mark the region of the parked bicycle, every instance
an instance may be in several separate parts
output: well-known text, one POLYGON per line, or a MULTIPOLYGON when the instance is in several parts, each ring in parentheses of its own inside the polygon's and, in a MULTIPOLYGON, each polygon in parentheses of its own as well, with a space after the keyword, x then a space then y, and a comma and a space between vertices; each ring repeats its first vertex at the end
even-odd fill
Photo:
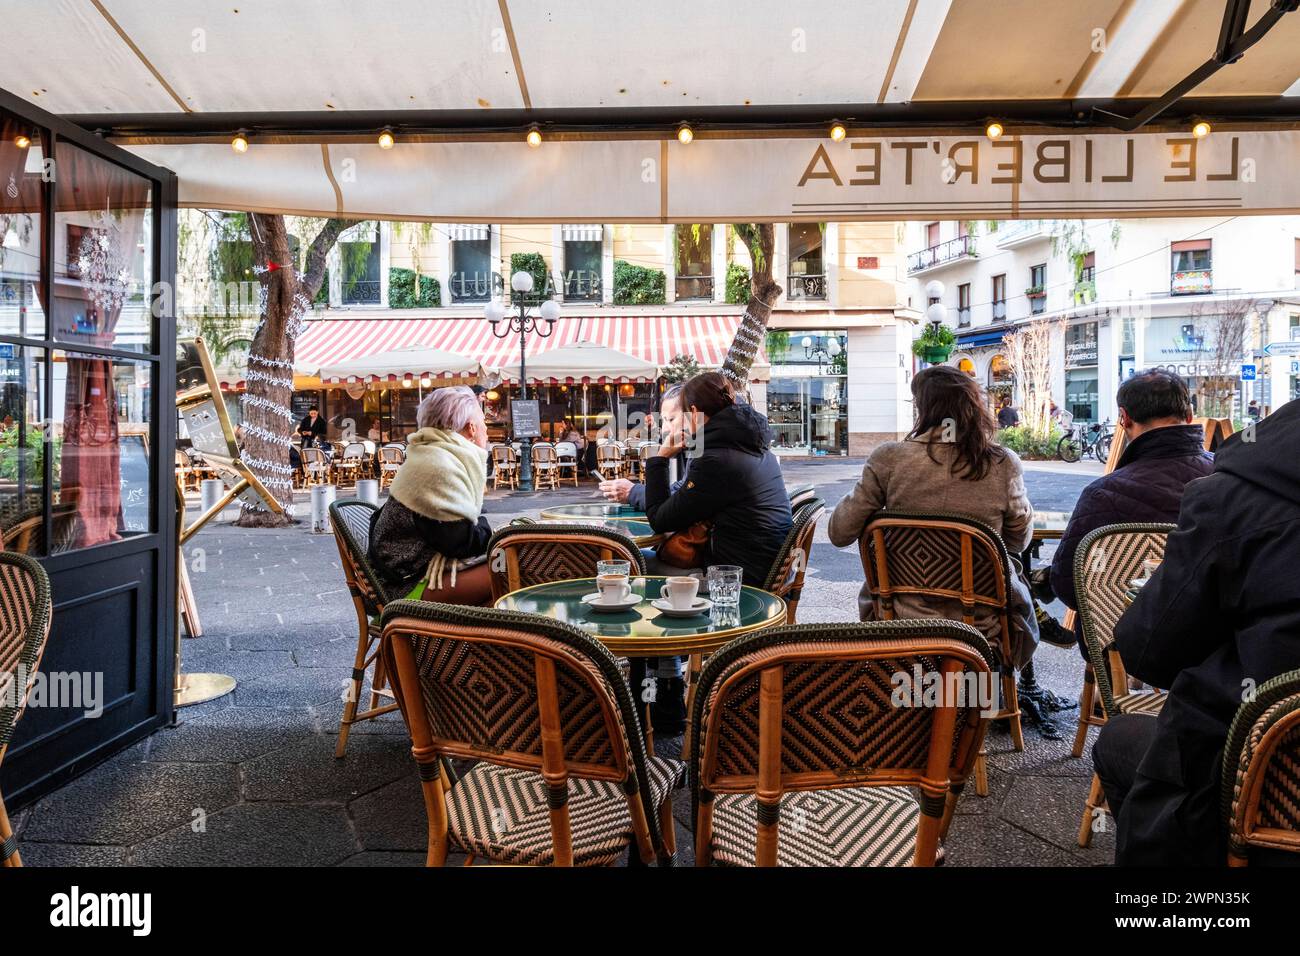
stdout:
POLYGON ((1087 426, 1075 425, 1058 441, 1056 451, 1059 459, 1068 463, 1078 462, 1085 454, 1093 454, 1097 461, 1104 463, 1108 459, 1113 435, 1113 426, 1107 421, 1103 423, 1093 423, 1087 426))

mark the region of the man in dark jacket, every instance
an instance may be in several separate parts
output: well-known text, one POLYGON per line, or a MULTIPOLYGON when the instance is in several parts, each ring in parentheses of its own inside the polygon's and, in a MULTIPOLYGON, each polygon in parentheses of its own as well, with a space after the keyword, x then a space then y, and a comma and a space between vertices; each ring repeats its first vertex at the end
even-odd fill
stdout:
POLYGON ((311 447, 322 443, 326 437, 327 431, 327 425, 324 419, 320 416, 318 407, 313 405, 301 421, 298 428, 299 434, 302 438, 303 447, 311 447))
POLYGON ((736 402, 725 379, 718 373, 705 373, 688 381, 682 393, 683 416, 694 445, 688 450, 689 472, 684 483, 674 494, 669 490, 668 459, 682 451, 686 439, 666 436, 658 455, 646 461, 645 495, 647 519, 656 533, 683 531, 699 521, 712 522, 709 564, 737 565, 744 569, 744 583, 761 587, 792 524, 791 506, 777 459, 768 448, 769 425, 766 418, 750 405, 736 402))
MULTIPOLYGON (((1077 610, 1073 571, 1077 546, 1088 533, 1105 525, 1129 522, 1176 522, 1187 482, 1211 474, 1214 458, 1203 449, 1203 428, 1191 424, 1191 406, 1187 386, 1179 376, 1164 370, 1149 370, 1127 379, 1118 390, 1119 425, 1129 442, 1115 470, 1088 485, 1078 500, 1052 561, 1050 579, 1053 592, 1067 607, 1077 610)), ((1083 650, 1081 631, 1076 620, 1076 639, 1083 650)))
POLYGON ((1013 407, 1012 402, 1010 398, 1004 398, 997 415, 998 428, 1009 428, 1019 425, 1020 417, 1018 410, 1013 407))
POLYGON ((1186 487, 1177 529, 1168 537, 1164 561, 1115 628, 1116 645, 1129 674, 1170 692, 1159 718, 1122 714, 1105 724, 1094 748, 1094 761, 1117 822, 1117 862, 1123 865, 1225 865, 1226 839, 1219 808, 1220 760, 1231 720, 1252 689, 1270 678, 1300 667, 1300 428, 1300 401, 1292 401, 1252 428, 1232 436, 1217 452, 1213 474, 1186 487))

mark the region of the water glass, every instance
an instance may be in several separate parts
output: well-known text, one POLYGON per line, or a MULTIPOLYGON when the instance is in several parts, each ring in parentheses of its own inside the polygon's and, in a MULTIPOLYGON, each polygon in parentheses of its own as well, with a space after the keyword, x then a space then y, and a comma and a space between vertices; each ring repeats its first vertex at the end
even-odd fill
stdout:
POLYGON ((626 577, 630 576, 631 562, 627 560, 602 560, 597 562, 596 568, 598 577, 609 575, 616 575, 626 577))
POLYGON ((738 607, 742 581, 743 570, 740 566, 714 565, 707 568, 707 578, 710 600, 714 605, 725 607, 738 607))

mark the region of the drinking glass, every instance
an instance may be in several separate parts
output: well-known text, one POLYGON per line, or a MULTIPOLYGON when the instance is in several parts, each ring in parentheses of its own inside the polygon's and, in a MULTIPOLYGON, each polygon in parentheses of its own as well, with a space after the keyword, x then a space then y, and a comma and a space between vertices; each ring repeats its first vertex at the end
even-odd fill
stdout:
POLYGON ((724 607, 738 607, 741 588, 743 570, 740 566, 714 565, 707 568, 707 578, 710 600, 713 604, 724 607))
POLYGON ((597 576, 612 575, 630 576, 631 563, 627 560, 602 560, 597 562, 597 576))

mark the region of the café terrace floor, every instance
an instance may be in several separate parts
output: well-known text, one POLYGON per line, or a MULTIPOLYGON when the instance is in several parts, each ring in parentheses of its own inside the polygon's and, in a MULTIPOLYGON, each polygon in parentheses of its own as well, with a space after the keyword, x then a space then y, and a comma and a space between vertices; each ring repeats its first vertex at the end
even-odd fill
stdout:
MULTIPOLYGON (((30 866, 84 865, 423 865, 427 821, 403 723, 396 712, 355 726, 343 761, 333 758, 343 687, 355 650, 356 622, 331 535, 312 535, 306 522, 278 532, 231 528, 232 508, 222 521, 208 526, 187 547, 191 564, 201 548, 207 569, 191 574, 206 634, 183 644, 184 670, 227 672, 240 682, 233 695, 181 711, 178 726, 160 731, 15 815, 23 861, 30 866)), ((1108 864, 1113 855, 1113 832, 1098 833, 1087 851, 1076 846, 1076 834, 1092 771, 1090 759, 1069 756, 1075 713, 1067 710, 1060 721, 1066 739, 1050 742, 1026 725, 1024 753, 1013 753, 1008 733, 989 731, 989 797, 981 800, 968 785, 949 834, 946 866, 1072 866, 1108 864)), ((822 520, 799 613, 800 623, 852 620, 861 574, 856 548, 834 550, 826 538, 822 520)), ((1026 464, 1030 498, 1038 508, 1068 510, 1100 465, 1026 464)), ((785 462, 788 482, 813 482, 831 507, 849 491, 862 463, 848 458, 785 462)), ((1078 653, 1043 644, 1036 657, 1039 682, 1062 696, 1077 698, 1083 668, 1078 653)), ((528 495, 490 493, 486 509, 494 526, 549 504, 591 499, 593 488, 585 482, 581 489, 528 495)), ((693 865, 689 792, 682 790, 674 797, 679 865, 693 865)), ((681 739, 655 741, 660 753, 676 755, 681 739)))

